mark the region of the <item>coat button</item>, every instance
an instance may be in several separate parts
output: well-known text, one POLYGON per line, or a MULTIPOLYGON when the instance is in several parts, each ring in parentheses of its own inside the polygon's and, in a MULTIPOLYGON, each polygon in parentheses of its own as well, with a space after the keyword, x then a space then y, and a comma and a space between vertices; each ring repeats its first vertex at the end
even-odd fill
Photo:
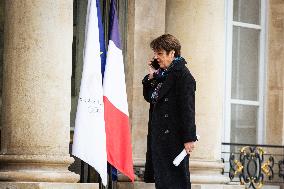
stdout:
POLYGON ((168 116, 168 114, 165 114, 164 117, 167 118, 168 116))
POLYGON ((165 98, 164 101, 167 102, 168 100, 168 98, 165 98))

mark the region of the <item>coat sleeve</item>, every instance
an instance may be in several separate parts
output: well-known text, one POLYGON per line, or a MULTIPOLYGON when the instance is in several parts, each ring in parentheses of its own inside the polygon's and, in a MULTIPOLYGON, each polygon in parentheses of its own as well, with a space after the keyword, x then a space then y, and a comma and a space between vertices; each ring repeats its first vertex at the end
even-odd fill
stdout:
POLYGON ((143 87, 143 95, 145 100, 150 103, 151 101, 151 96, 155 86, 155 79, 150 79, 150 80, 148 79, 149 75, 149 74, 145 76, 142 81, 143 87))
POLYGON ((189 142, 196 141, 197 139, 196 135, 195 114, 195 97, 196 83, 193 77, 190 73, 191 72, 186 72, 184 73, 183 73, 181 78, 178 81, 179 96, 178 101, 178 106, 180 111, 181 127, 182 134, 184 143, 189 142))

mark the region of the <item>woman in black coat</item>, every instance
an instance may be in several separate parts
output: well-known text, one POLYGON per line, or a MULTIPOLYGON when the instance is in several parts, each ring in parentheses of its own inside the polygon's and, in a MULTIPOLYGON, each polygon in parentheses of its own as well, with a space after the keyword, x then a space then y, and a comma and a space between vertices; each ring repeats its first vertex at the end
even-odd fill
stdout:
POLYGON ((146 101, 150 103, 148 128, 146 160, 144 182, 154 182, 157 189, 191 189, 189 169, 189 160, 188 155, 177 167, 172 163, 176 156, 184 149, 189 154, 194 148, 195 142, 197 139, 196 135, 195 116, 195 93, 196 85, 195 80, 186 66, 186 61, 180 55, 180 51, 181 47, 179 41, 173 36, 169 34, 165 34, 153 40, 150 45, 154 53, 154 59, 148 63, 149 67, 149 74, 144 77, 143 82, 143 94, 146 101), (155 58, 160 68, 155 69, 152 64, 155 58))

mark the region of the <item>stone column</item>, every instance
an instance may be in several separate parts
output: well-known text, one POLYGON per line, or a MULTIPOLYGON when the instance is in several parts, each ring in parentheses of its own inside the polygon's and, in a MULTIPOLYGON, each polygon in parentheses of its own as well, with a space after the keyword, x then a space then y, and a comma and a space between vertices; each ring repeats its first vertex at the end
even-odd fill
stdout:
POLYGON ((145 0, 141 1, 130 2, 129 7, 130 11, 135 10, 135 14, 133 13, 129 15, 130 23, 133 23, 132 27, 133 29, 129 34, 134 36, 132 42, 134 43, 133 48, 128 48, 129 50, 133 49, 133 52, 127 52, 132 54, 134 58, 131 66, 132 70, 132 94, 131 92, 132 97, 130 98, 132 101, 130 109, 132 118, 132 132, 133 154, 134 164, 138 166, 144 166, 146 149, 148 126, 147 127, 148 120, 148 116, 149 104, 144 100, 143 95, 143 91, 142 80, 148 72, 147 67, 147 62, 153 55, 149 45, 152 40, 158 36, 164 34, 165 30, 165 14, 166 0, 145 0))
POLYGON ((68 167, 73 161, 68 152, 69 147, 70 113, 71 91, 70 87, 72 48, 72 14, 73 0, 60 1, 48 0, 39 0, 35 1, 25 0, 6 0, 5 6, 4 49, 4 66, 2 120, 3 131, 2 136, 2 142, 0 160, 0 181, 7 181, 66 182, 77 182, 80 176, 68 171, 68 167))
POLYGON ((213 184, 221 184, 226 183, 230 180, 221 174, 224 165, 221 162, 221 137, 223 121, 223 110, 224 90, 225 48, 225 1, 203 0, 183 0, 175 1, 167 0, 166 19, 166 32, 175 35, 180 41, 182 46, 181 53, 189 63, 188 66, 197 81, 196 102, 196 117, 197 133, 202 137, 197 144, 196 150, 192 153, 190 162, 191 178, 192 183, 213 184))

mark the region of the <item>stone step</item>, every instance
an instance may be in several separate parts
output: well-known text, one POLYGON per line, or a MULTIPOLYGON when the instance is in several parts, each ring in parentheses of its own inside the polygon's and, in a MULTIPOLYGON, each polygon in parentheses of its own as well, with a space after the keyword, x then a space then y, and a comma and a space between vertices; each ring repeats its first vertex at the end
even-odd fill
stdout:
MULTIPOLYGON (((126 182, 125 182, 118 182, 117 185, 117 189, 155 189, 155 187, 154 183, 135 182, 134 183, 126 182)), ((210 184, 192 184, 192 189, 245 189, 245 186, 237 185, 228 185, 210 184)))
MULTIPOLYGON (((280 186, 266 185, 265 185, 260 189, 280 189, 280 186)), ((283 186, 284 188, 284 185, 283 186)))
POLYGON ((56 183, 38 182, 0 182, 0 189, 99 189, 99 184, 97 183, 56 183))

